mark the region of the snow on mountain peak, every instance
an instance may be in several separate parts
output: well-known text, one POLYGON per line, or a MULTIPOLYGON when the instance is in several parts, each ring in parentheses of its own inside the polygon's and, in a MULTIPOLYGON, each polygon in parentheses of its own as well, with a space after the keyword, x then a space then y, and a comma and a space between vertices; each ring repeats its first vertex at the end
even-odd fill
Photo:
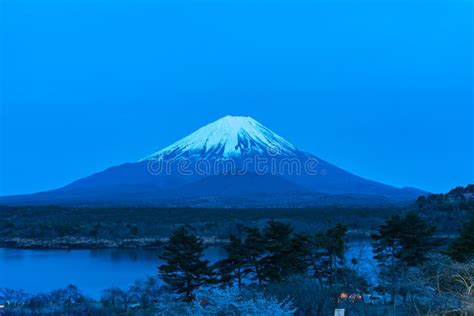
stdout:
POLYGON ((239 156, 244 154, 261 153, 265 153, 270 151, 277 152, 284 155, 294 155, 298 150, 290 143, 261 124, 251 117, 237 116, 226 116, 199 129, 187 136, 167 147, 143 159, 144 160, 166 158, 226 158, 239 156))

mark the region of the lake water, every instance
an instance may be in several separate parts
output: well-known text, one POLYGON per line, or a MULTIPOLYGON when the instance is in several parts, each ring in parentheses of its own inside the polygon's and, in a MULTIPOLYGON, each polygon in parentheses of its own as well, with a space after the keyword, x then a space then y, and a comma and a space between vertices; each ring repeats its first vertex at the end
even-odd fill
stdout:
MULTIPOLYGON (((63 288, 70 284, 76 285, 84 294, 95 297, 99 297, 102 290, 115 286, 125 289, 136 280, 149 276, 157 276, 157 267, 161 262, 158 256, 160 251, 146 250, 127 250, 111 249, 89 250, 28 250, 0 248, 0 288, 22 289, 30 293, 50 291, 54 289, 63 288)), ((209 247, 206 252, 207 259, 214 262, 226 255, 221 247, 209 247)))
MULTIPOLYGON (((156 276, 158 266, 161 262, 158 257, 159 251, 147 250, 126 250, 112 249, 90 250, 28 250, 0 248, 0 288, 22 289, 28 292, 45 292, 64 287, 70 284, 76 285, 84 294, 94 297, 99 297, 102 290, 115 286, 125 289, 136 280, 149 276, 156 276)), ((356 256, 359 263, 355 268, 374 281, 373 262, 371 248, 367 242, 351 242, 345 258, 349 261, 356 256)), ((209 261, 214 262, 224 257, 226 252, 220 247, 209 247, 206 251, 206 257, 209 261)))

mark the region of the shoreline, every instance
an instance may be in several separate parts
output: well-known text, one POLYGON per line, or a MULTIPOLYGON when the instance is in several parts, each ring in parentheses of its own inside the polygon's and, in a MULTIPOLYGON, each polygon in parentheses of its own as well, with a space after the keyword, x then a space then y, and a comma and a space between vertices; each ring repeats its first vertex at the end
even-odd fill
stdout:
MULTIPOLYGON (((97 239, 82 237, 65 236, 67 237, 56 238, 46 240, 27 238, 10 238, 0 239, 0 248, 39 250, 71 250, 116 249, 135 249, 152 250, 161 249, 167 238, 130 238, 117 240, 103 239, 97 239)), ((229 241, 211 237, 203 237, 204 242, 210 246, 214 246, 226 244, 229 241)))
MULTIPOLYGON (((168 239, 163 237, 157 238, 144 237, 140 238, 129 238, 113 240, 101 238, 99 239, 84 237, 65 236, 51 239, 45 239, 23 238, 18 237, 12 238, 0 238, 0 248, 26 250, 81 250, 112 249, 126 249, 157 250, 162 248, 164 244, 168 239)), ((230 241, 227 239, 222 239, 212 236, 201 237, 207 246, 221 246, 225 245, 230 241)), ((346 240, 347 243, 360 242, 370 242, 370 238, 358 236, 358 237, 346 240)))
POLYGON ((163 245, 163 241, 159 239, 149 238, 126 239, 120 240, 98 239, 75 237, 68 236, 68 237, 50 239, 46 240, 27 238, 18 238, 0 239, 0 248, 22 249, 39 250, 68 250, 91 249, 158 249, 163 245))

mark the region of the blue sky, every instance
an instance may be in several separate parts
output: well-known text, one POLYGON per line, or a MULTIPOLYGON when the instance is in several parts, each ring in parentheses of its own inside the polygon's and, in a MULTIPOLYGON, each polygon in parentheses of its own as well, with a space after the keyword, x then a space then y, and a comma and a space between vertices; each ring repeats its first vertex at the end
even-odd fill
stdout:
POLYGON ((113 165, 137 160, 184 136, 202 125, 228 114, 252 116, 299 147, 358 175, 396 186, 413 186, 434 192, 446 191, 455 186, 474 182, 473 159, 473 5, 472 1, 400 0, 395 1, 293 0, 188 0, 69 0, 2 0, 0 31, 2 40, 0 78, 1 82, 0 133, 0 194, 20 194, 55 188, 113 165))

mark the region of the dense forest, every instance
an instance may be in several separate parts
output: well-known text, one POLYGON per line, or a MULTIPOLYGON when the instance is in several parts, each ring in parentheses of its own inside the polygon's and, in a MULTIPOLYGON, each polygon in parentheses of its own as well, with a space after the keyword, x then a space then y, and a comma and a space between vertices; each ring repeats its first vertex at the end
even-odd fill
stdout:
POLYGON ((459 186, 453 189, 446 194, 433 194, 425 196, 421 196, 415 201, 414 208, 421 210, 442 210, 446 211, 463 210, 474 210, 474 185, 471 184, 465 187, 459 186))
MULTIPOLYGON (((177 227, 184 226, 190 231, 210 242, 217 242, 228 239, 228 233, 241 234, 244 226, 262 227, 269 218, 293 224, 297 231, 312 233, 338 223, 350 226, 350 235, 363 235, 370 236, 370 233, 380 225, 387 216, 405 211, 395 208, 356 208, 276 209, 222 209, 178 208, 74 208, 55 206, 37 206, 35 207, 0 207, 0 245, 24 248, 66 248, 119 247, 153 247, 160 246, 162 240, 166 240, 172 231, 177 227)), ((451 228, 453 233, 459 228, 455 225, 451 228)))
POLYGON ((454 236, 461 228, 462 220, 471 217, 474 209, 474 198, 453 198, 449 195, 434 195, 426 198, 420 198, 412 206, 369 207, 279 208, 234 209, 212 208, 154 208, 122 207, 118 208, 104 207, 99 208, 95 207, 35 206, 0 206, 0 246, 22 248, 97 248, 120 247, 160 247, 162 243, 176 227, 184 226, 191 232, 203 238, 209 243, 217 243, 227 240, 229 232, 237 235, 242 234, 244 226, 263 227, 269 218, 291 224, 299 232, 314 233, 339 223, 348 226, 348 239, 367 239, 390 215, 403 215, 414 211, 427 222, 437 227, 437 233, 449 237, 454 236))

